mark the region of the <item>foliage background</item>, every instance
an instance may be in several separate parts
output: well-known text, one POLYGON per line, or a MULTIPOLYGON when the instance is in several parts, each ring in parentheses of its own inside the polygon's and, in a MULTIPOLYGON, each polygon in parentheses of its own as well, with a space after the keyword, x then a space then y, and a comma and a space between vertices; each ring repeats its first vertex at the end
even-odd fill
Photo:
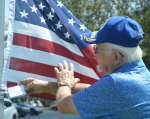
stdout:
POLYGON ((141 43, 140 42, 140 46, 144 52, 143 59, 148 69, 150 70, 150 0, 60 0, 81 22, 90 30, 93 31, 98 31, 100 27, 109 17, 116 16, 128 16, 133 19, 137 21, 142 27, 145 34, 144 37, 145 41, 141 43))

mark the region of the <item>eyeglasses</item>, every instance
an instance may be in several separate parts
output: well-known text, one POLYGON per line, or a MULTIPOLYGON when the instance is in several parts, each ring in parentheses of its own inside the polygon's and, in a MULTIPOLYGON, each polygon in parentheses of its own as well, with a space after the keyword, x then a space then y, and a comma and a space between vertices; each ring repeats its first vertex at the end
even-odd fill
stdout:
MULTIPOLYGON (((93 46, 94 52, 94 54, 97 54, 99 50, 100 51, 108 51, 113 50, 111 51, 115 51, 117 50, 109 49, 100 49, 102 50, 98 49, 97 45, 95 45, 93 46)), ((124 55, 117 51, 123 58, 124 56, 124 55)))

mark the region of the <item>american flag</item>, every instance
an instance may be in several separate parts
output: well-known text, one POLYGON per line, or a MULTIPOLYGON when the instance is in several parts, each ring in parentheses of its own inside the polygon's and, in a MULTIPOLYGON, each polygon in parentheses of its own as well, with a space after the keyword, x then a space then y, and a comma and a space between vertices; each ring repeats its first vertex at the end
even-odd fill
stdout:
MULTIPOLYGON (((94 55, 94 52, 92 46, 84 43, 83 38, 84 33, 90 31, 58 0, 10 0, 9 19, 9 28, 8 41, 5 56, 5 60, 3 74, 3 84, 7 85, 8 88, 15 85, 22 79, 30 77, 38 79, 47 81, 56 82, 56 75, 54 71, 54 67, 58 66, 59 61, 61 64, 65 59, 69 65, 69 63, 74 63, 75 78, 80 78, 80 83, 85 83, 92 84, 105 74, 103 73, 105 72, 99 73, 96 68, 98 64, 97 59, 94 55)), ((45 93, 33 95, 32 96, 50 99, 55 99, 55 96, 45 93)))

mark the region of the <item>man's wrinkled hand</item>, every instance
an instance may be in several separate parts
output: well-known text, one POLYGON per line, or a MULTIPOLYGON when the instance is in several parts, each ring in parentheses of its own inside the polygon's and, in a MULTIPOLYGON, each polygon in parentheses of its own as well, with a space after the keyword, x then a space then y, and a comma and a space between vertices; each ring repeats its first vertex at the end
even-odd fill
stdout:
POLYGON ((58 84, 59 86, 60 82, 67 82, 70 88, 72 88, 81 80, 77 78, 74 78, 74 67, 72 63, 70 63, 69 68, 68 70, 68 65, 66 61, 63 61, 63 66, 60 62, 58 65, 59 69, 58 71, 58 68, 55 67, 54 69, 56 74, 58 84))
POLYGON ((16 85, 22 85, 20 84, 24 85, 26 93, 28 94, 26 95, 29 95, 37 93, 43 93, 44 91, 44 87, 45 87, 47 82, 45 81, 32 78, 27 78, 22 80, 16 85))

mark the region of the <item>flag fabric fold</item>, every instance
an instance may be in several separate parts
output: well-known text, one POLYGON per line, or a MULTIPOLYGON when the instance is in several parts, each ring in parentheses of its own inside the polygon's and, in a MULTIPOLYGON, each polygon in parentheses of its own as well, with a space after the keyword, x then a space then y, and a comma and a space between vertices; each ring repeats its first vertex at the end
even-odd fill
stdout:
MULTIPOLYGON (((54 67, 58 66, 59 61, 61 64, 65 59, 69 63, 74 63, 75 78, 80 78, 81 82, 84 83, 92 84, 98 80, 98 79, 104 75, 104 72, 99 73, 96 68, 98 64, 97 59, 94 55, 94 52, 92 46, 84 43, 83 40, 83 34, 86 32, 91 32, 58 0, 10 0, 9 8, 9 29, 7 46, 5 54, 5 60, 3 72, 3 84, 7 85, 7 87, 13 86, 17 84, 22 79, 30 77, 38 79, 48 81, 55 82, 57 81, 56 76, 54 71, 54 67)), ((45 93, 40 94, 31 95, 33 96, 50 99, 55 99, 55 96, 45 93)))

